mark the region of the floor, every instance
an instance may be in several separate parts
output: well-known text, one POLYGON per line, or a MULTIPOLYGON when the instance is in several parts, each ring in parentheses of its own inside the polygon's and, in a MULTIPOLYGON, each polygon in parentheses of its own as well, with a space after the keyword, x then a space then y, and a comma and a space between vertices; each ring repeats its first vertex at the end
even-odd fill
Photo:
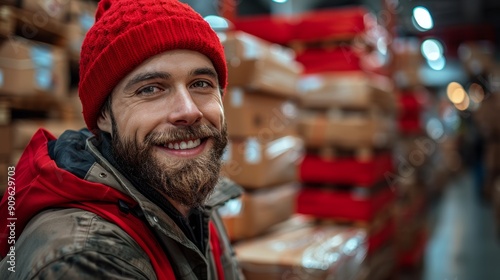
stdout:
POLYGON ((491 206, 480 201, 475 194, 471 173, 466 173, 452 180, 438 201, 431 208, 430 222, 432 231, 424 259, 423 280, 500 280, 500 238, 496 231, 493 213, 491 206))

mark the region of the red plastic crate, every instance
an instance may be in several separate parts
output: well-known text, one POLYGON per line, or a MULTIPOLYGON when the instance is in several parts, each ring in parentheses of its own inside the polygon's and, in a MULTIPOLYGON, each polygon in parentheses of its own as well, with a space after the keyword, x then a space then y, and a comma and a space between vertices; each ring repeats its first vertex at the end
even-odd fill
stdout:
POLYGON ((301 163, 299 169, 299 178, 302 182, 311 183, 320 183, 343 184, 371 187, 383 179, 385 174, 393 171, 392 155, 387 153, 374 156, 370 161, 360 161, 354 158, 338 158, 330 160, 324 159, 318 156, 307 154, 301 163))
POLYGON ((292 23, 291 19, 282 16, 264 15, 257 15, 259 16, 241 17, 237 18, 234 23, 235 29, 240 30, 261 38, 270 42, 280 44, 286 45, 294 39, 292 23))
POLYGON ((348 7, 328 9, 317 11, 304 13, 300 15, 297 15, 296 25, 294 25, 294 39, 300 41, 313 41, 320 40, 324 38, 331 38, 342 37, 340 38, 353 37, 362 33, 367 29, 374 25, 375 21, 368 17, 369 11, 362 6, 354 6, 348 7))
POLYGON ((386 187, 371 195, 359 195, 356 191, 348 190, 322 189, 304 186, 299 192, 297 199, 296 212, 301 214, 312 215, 319 218, 324 218, 348 220, 369 222, 383 209, 395 200, 395 194, 390 187, 386 187))
POLYGON ((280 44, 288 44, 294 41, 317 41, 323 39, 332 39, 336 38, 343 39, 347 37, 353 37, 364 32, 375 24, 375 20, 369 20, 375 17, 368 17, 369 11, 362 6, 347 7, 321 10, 289 15, 267 15, 247 16, 237 17, 234 22, 235 29, 249 33, 268 41, 280 44))
POLYGON ((324 49, 308 49, 297 55, 296 60, 304 65, 304 74, 338 71, 358 71, 362 70, 360 54, 355 51, 351 46, 345 45, 332 50, 324 49))

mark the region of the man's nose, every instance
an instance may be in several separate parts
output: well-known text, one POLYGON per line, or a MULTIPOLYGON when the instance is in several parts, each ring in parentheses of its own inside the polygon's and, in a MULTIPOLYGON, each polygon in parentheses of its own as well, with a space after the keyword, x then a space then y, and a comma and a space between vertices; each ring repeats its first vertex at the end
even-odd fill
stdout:
POLYGON ((177 89, 172 97, 174 99, 172 103, 172 110, 169 114, 168 119, 169 122, 175 125, 183 125, 187 126, 192 125, 201 120, 204 114, 199 110, 198 105, 194 101, 188 89, 183 87, 177 89))

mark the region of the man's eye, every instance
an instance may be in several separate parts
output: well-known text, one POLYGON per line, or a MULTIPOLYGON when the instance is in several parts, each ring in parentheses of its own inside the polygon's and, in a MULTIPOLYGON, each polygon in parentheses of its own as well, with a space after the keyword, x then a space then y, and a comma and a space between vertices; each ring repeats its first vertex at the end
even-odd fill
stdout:
POLYGON ((194 88, 195 87, 199 87, 204 88, 210 87, 210 84, 208 82, 204 81, 197 81, 193 83, 194 88))
POLYGON ((155 86, 146 86, 148 87, 144 87, 138 90, 137 94, 148 95, 150 95, 156 93, 160 91, 160 88, 159 88, 155 86))

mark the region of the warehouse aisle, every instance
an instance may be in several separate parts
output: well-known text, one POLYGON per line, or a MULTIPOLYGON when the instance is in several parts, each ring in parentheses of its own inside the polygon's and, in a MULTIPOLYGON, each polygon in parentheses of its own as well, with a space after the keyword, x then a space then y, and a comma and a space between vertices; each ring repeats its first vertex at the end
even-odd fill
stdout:
POLYGON ((434 207, 431 221, 434 227, 429 240, 424 262, 424 280, 430 280, 495 280, 500 279, 500 239, 496 237, 492 206, 481 204, 475 195, 470 174, 466 173, 451 181, 441 199, 434 207))

